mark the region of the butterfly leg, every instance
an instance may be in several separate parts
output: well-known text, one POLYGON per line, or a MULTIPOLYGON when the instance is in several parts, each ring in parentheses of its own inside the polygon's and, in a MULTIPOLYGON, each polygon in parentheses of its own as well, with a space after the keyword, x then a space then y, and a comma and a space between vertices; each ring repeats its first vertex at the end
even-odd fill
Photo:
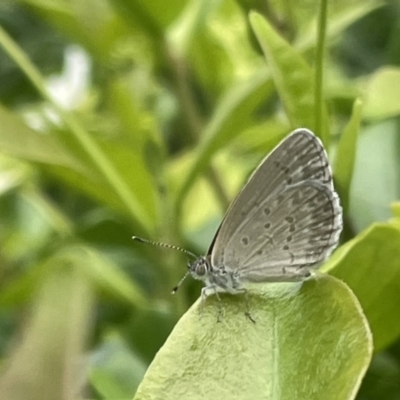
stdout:
POLYGON ((202 288, 201 293, 201 298, 200 313, 204 312, 203 311, 204 304, 206 300, 207 297, 213 294, 217 297, 218 301, 217 305, 218 309, 218 311, 217 322, 221 322, 221 318, 223 314, 223 312, 220 295, 219 297, 217 286, 213 285, 209 285, 202 288))
POLYGON ((220 296, 219 297, 218 291, 216 287, 214 287, 214 292, 218 300, 217 305, 218 309, 217 322, 221 322, 223 314, 223 309, 220 296))
POLYGON ((248 292, 245 288, 241 287, 240 286, 240 282, 238 273, 237 272, 231 275, 232 286, 229 292, 233 294, 244 294, 245 298, 246 306, 245 316, 251 321, 254 323, 256 322, 251 315, 250 311, 249 302, 248 292))
POLYGON ((248 292, 246 289, 244 292, 246 303, 246 308, 245 315, 251 322, 256 323, 255 319, 251 316, 249 304, 249 299, 248 292))
POLYGON ((210 287, 203 287, 201 291, 201 298, 199 310, 199 314, 201 315, 203 314, 204 304, 209 294, 207 290, 210 287))
POLYGON ((218 304, 218 311, 217 318, 217 322, 221 322, 223 318, 222 319, 224 312, 221 302, 220 301, 216 304, 218 304))
POLYGON ((244 294, 246 307, 246 311, 244 313, 245 315, 251 322, 256 323, 255 319, 252 316, 250 312, 249 300, 248 291, 244 288, 236 288, 234 294, 244 294))

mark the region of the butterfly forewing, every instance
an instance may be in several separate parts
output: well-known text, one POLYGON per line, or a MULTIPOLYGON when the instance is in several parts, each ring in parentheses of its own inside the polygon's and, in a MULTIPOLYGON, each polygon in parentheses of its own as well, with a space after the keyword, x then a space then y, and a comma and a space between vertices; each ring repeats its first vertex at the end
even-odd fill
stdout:
POLYGON ((259 281, 275 280, 276 276, 283 280, 291 280, 291 269, 296 270, 302 267, 314 265, 324 260, 336 245, 342 225, 341 210, 338 197, 333 188, 331 173, 326 154, 320 141, 309 130, 301 129, 295 131, 277 146, 261 163, 230 207, 218 231, 210 249, 212 266, 221 266, 236 271, 245 279, 259 281))

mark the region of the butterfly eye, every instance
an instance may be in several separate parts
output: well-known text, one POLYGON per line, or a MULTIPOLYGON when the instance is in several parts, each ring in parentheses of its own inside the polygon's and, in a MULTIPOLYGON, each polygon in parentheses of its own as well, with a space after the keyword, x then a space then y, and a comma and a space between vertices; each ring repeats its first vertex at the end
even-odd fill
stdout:
POLYGON ((202 263, 199 263, 196 267, 195 271, 197 275, 201 276, 205 275, 206 271, 206 267, 204 263, 205 262, 200 262, 202 263))

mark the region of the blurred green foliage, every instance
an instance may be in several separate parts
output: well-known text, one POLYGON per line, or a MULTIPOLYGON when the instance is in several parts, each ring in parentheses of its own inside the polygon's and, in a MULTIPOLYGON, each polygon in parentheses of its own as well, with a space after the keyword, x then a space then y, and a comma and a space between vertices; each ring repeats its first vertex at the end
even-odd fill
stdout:
POLYGON ((133 234, 182 246, 203 255, 229 203, 254 167, 289 131, 301 125, 312 129, 322 138, 328 150, 344 208, 345 226, 340 247, 323 269, 344 281, 359 299, 373 333, 375 354, 357 396, 359 400, 400 399, 400 207, 398 201, 400 194, 400 52, 400 3, 392 1, 358 0, 329 2, 325 37, 318 22, 319 1, 286 1, 76 0, 3 0, 0 5, 0 352, 2 359, 0 399, 59 399, 63 398, 132 399, 147 367, 182 314, 199 295, 199 284, 187 280, 174 298, 169 293, 184 273, 187 260, 180 254, 131 242, 133 234), (315 77, 321 73, 323 85, 315 77))

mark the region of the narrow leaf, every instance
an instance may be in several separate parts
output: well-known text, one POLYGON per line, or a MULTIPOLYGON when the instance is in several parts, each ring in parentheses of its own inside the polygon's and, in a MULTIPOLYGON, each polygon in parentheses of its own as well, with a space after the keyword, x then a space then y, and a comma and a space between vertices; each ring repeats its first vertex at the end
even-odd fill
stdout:
MULTIPOLYGON (((252 12, 250 15, 250 22, 253 29, 264 53, 274 81, 277 90, 289 120, 293 128, 302 127, 306 127, 315 130, 315 125, 316 121, 315 116, 314 81, 312 69, 310 67, 296 49, 295 49, 274 30, 270 24, 259 14, 252 12)), ((325 146, 329 145, 329 134, 327 124, 327 110, 324 104, 322 119, 323 130, 315 133, 323 139, 325 146)))
MULTIPOLYGON (((352 25, 377 9, 385 5, 384 1, 373 0, 369 1, 355 2, 348 2, 345 6, 344 2, 341 7, 337 7, 335 12, 329 14, 329 23, 327 27, 327 38, 328 42, 332 41, 336 41, 338 37, 342 34, 352 25)), ((296 47, 304 51, 308 51, 314 48, 317 37, 317 24, 313 23, 296 41, 296 47)))
POLYGON ((90 319, 92 300, 90 286, 80 273, 70 268, 61 269, 58 265, 53 265, 53 272, 48 276, 37 295, 34 307, 25 330, 23 338, 11 356, 0 380, 0 398, 10 400, 29 399, 33 400, 54 399, 72 399, 72 393, 78 393, 81 373, 76 362, 82 355, 84 343, 89 329, 88 323, 90 319))
POLYGON ((351 119, 345 128, 340 139, 337 150, 334 167, 336 187, 339 193, 344 210, 347 211, 349 204, 350 189, 355 162, 358 136, 362 117, 362 103, 360 99, 356 99, 354 103, 351 119))

